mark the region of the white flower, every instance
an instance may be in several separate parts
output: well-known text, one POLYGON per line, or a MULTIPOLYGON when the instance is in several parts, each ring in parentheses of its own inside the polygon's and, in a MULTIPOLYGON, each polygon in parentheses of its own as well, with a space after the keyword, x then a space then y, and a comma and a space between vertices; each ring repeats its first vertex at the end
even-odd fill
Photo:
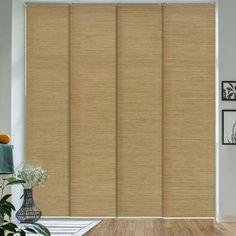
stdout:
POLYGON ((40 167, 34 167, 28 164, 23 164, 22 166, 16 169, 14 176, 17 178, 21 179, 26 182, 23 185, 25 189, 30 189, 38 186, 43 184, 47 181, 48 175, 47 171, 44 170, 40 167))

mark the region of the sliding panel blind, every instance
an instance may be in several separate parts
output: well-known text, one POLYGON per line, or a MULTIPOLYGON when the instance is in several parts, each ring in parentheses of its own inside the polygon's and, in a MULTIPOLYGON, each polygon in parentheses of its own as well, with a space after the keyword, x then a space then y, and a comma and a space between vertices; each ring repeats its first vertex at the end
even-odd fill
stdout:
POLYGON ((44 188, 35 189, 35 196, 37 204, 42 210, 44 215, 63 216, 69 215, 70 201, 69 188, 70 184, 69 175, 69 36, 69 7, 61 5, 29 5, 27 8, 27 95, 26 99, 27 107, 27 123, 26 140, 27 146, 26 150, 27 154, 27 161, 36 166, 41 166, 48 171, 49 178, 44 188))
POLYGON ((115 5, 73 5, 71 8, 70 25, 71 53, 71 178, 72 183, 71 196, 72 206, 71 211, 73 216, 116 216, 116 9, 115 5))
POLYGON ((141 4, 139 5, 119 5, 118 8, 118 180, 118 216, 161 216, 162 212, 162 126, 162 19, 161 8, 159 5, 141 4))
POLYGON ((164 5, 164 9, 164 117, 164 183, 164 216, 192 216, 203 217, 214 216, 215 192, 214 184, 215 180, 214 151, 214 86, 215 42, 214 38, 215 34, 215 17, 214 15, 215 9, 214 5, 201 4, 164 5))

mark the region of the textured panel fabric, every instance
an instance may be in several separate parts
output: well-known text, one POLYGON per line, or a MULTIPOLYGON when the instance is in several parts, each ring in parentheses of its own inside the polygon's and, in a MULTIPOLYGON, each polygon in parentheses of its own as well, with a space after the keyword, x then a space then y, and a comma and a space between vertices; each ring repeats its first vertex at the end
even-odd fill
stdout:
POLYGON ((161 216, 162 212, 162 22, 161 5, 141 4, 139 5, 122 5, 118 6, 118 181, 118 216, 161 216))
POLYGON ((49 216, 69 216, 70 201, 69 158, 69 36, 69 7, 62 5, 29 5, 27 8, 27 93, 26 98, 27 108, 26 149, 28 162, 36 166, 40 165, 49 172, 49 179, 45 186, 41 188, 35 189, 35 199, 38 207, 42 209, 43 214, 49 216))
POLYGON ((71 61, 71 178, 71 196, 72 206, 71 210, 72 216, 116 216, 116 9, 115 5, 73 5, 71 8, 70 23, 71 61))
POLYGON ((202 4, 194 4, 182 5, 164 5, 164 12, 164 102, 164 155, 163 172, 164 184, 163 188, 164 194, 163 202, 164 216, 186 216, 205 217, 214 216, 215 194, 214 133, 214 85, 215 57, 214 53, 215 49, 215 17, 214 15, 215 9, 214 5, 202 4))

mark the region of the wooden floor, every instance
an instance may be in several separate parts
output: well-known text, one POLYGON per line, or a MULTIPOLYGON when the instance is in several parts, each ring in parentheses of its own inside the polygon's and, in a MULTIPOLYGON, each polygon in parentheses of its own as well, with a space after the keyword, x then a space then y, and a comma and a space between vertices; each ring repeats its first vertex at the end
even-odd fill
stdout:
POLYGON ((163 220, 159 219, 151 220, 141 220, 137 219, 133 220, 119 219, 120 220, 111 219, 109 220, 104 220, 98 225, 86 234, 84 236, 236 236, 236 223, 217 223, 213 220, 163 220))

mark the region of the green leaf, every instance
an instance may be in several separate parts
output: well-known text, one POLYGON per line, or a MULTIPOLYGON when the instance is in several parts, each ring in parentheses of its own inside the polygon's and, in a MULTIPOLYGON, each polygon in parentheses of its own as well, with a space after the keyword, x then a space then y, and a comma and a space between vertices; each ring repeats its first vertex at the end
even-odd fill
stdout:
POLYGON ((26 231, 36 234, 37 232, 33 229, 29 227, 26 227, 25 230, 26 231))
POLYGON ((8 236, 14 236, 14 233, 10 233, 8 234, 6 235, 8 236))
POLYGON ((3 230, 0 226, 0 236, 4 236, 4 228, 3 230))
POLYGON ((16 180, 11 182, 10 182, 6 184, 6 186, 11 185, 23 184, 26 182, 22 180, 16 180))
POLYGON ((17 226, 15 224, 11 223, 8 223, 1 226, 1 227, 6 230, 10 232, 16 233, 17 231, 16 230, 17 226))
POLYGON ((12 176, 10 177, 2 179, 8 182, 10 182, 16 180, 16 178, 12 176))
POLYGON ((11 185, 24 183, 26 182, 18 178, 11 176, 13 177, 11 177, 4 179, 4 180, 8 182, 6 185, 11 185))
POLYGON ((5 214, 6 214, 5 210, 0 204, 0 214, 4 215, 5 214))
POLYGON ((0 200, 0 204, 6 202, 8 198, 9 199, 12 195, 11 194, 7 194, 0 200))
POLYGON ((20 232, 20 236, 26 236, 26 234, 22 229, 20 232))
POLYGON ((3 179, 9 183, 10 182, 12 182, 17 180, 21 180, 21 179, 13 176, 3 179))
POLYGON ((5 210, 5 209, 0 207, 0 214, 4 215, 3 216, 9 213, 9 212, 5 210))
POLYGON ((0 211, 1 209, 1 213, 8 215, 10 218, 11 216, 11 209, 8 207, 4 205, 2 206, 1 207, 0 211))
POLYGON ((15 207, 14 206, 11 202, 6 202, 5 204, 14 211, 15 211, 15 207))
POLYGON ((40 234, 44 235, 45 236, 50 236, 51 235, 48 229, 44 226, 40 224, 36 223, 32 224, 31 223, 31 228, 36 229, 34 230, 40 234))

